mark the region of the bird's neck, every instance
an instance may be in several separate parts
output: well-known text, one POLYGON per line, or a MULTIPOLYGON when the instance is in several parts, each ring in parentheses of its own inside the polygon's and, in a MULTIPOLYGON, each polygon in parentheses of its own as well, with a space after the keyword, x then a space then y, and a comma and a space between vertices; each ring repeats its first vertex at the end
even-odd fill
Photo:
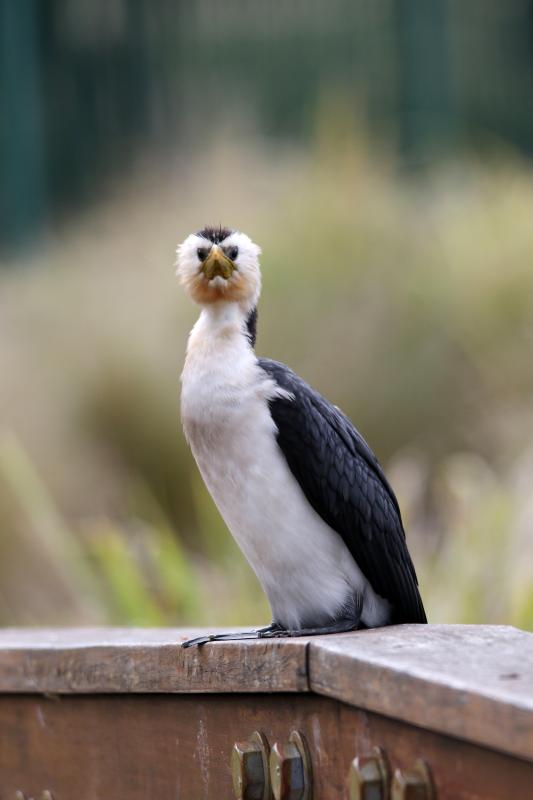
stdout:
POLYGON ((211 362, 211 367, 220 360, 224 360, 230 369, 239 355, 243 355, 251 350, 251 343, 247 328, 247 319, 250 312, 237 303, 219 303, 204 307, 189 337, 185 367, 195 364, 211 362))
POLYGON ((246 312, 236 304, 225 304, 225 306, 204 308, 189 337, 185 362, 181 377, 182 386, 181 401, 182 420, 186 435, 190 442, 200 446, 205 430, 215 428, 219 431, 226 426, 238 407, 247 386, 251 386, 256 380, 257 362, 247 331, 246 312))
POLYGON ((249 311, 240 304, 235 302, 221 302, 204 306, 201 313, 197 324, 201 326, 204 334, 216 336, 242 332, 249 311))

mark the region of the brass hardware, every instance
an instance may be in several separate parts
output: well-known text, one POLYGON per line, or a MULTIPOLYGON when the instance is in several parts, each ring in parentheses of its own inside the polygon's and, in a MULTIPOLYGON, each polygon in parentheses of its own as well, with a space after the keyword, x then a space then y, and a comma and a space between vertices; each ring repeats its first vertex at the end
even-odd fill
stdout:
POLYGON ((389 771, 385 754, 380 748, 374 747, 371 754, 357 757, 351 762, 348 778, 348 792, 349 800, 384 800, 388 797, 389 771))
POLYGON ((237 800, 270 800, 270 779, 268 762, 270 749, 267 738, 260 732, 256 731, 252 735, 249 741, 242 743, 235 743, 232 751, 231 764, 234 792, 237 800))
POLYGON ((312 800, 312 766, 308 748, 303 736, 297 731, 292 731, 287 743, 275 743, 270 754, 270 775, 272 790, 275 800, 312 800))
POLYGON ((391 789, 391 800, 434 800, 435 796, 430 770, 424 761, 418 759, 412 769, 404 771, 398 769, 395 771, 391 789))

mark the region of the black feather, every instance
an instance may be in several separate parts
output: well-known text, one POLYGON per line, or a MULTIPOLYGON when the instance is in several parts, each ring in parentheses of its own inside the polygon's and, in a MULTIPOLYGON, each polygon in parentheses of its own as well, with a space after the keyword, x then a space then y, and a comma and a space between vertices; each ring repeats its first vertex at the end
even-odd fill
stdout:
POLYGON ((278 431, 277 438, 279 446, 310 504, 326 523, 340 534, 359 567, 377 594, 387 599, 392 605, 391 623, 426 623, 426 616, 418 588, 415 570, 407 548, 398 502, 375 456, 361 435, 341 412, 284 365, 262 357, 258 362, 261 368, 283 388, 293 395, 293 399, 277 398, 270 402, 270 410, 278 431))
POLYGON ((197 236, 202 237, 216 244, 219 244, 227 238, 233 231, 230 229, 221 225, 217 226, 208 226, 197 232, 197 236))
POLYGON ((258 316, 257 307, 254 307, 251 311, 246 321, 247 330, 247 334, 252 348, 255 346, 257 330, 257 318, 258 316))

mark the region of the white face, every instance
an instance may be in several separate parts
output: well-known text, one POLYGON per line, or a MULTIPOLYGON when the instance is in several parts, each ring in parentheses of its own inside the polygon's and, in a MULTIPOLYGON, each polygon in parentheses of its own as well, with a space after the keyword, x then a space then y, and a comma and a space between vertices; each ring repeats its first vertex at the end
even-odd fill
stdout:
POLYGON ((236 231, 230 231, 209 228, 199 233, 191 234, 177 247, 177 274, 182 284, 193 300, 202 305, 220 302, 237 302, 251 308, 257 304, 261 286, 261 278, 258 258, 261 250, 246 234, 236 231))

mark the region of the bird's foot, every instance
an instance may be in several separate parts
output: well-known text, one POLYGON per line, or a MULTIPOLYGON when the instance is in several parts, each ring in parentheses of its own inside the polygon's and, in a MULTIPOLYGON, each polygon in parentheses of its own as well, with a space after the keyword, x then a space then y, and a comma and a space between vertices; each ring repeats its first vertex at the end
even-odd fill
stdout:
POLYGON ((341 619, 328 626, 297 629, 284 629, 278 626, 278 629, 271 631, 267 629, 264 633, 260 633, 258 638, 304 637, 309 636, 325 635, 352 631, 358 629, 359 625, 358 620, 350 619, 341 619))
POLYGON ((359 627, 359 621, 352 619, 341 619, 328 626, 297 629, 286 629, 274 622, 265 627, 248 631, 244 631, 233 633, 209 634, 184 641, 181 646, 185 648, 193 646, 200 646, 210 642, 259 639, 266 638, 284 638, 323 635, 352 631, 359 627))
POLYGON ((277 635, 277 632, 284 630, 276 623, 272 623, 265 627, 251 630, 232 633, 209 634, 191 639, 189 639, 181 643, 181 647, 186 648, 193 646, 200 646, 210 642, 221 641, 234 641, 255 639, 277 635))

